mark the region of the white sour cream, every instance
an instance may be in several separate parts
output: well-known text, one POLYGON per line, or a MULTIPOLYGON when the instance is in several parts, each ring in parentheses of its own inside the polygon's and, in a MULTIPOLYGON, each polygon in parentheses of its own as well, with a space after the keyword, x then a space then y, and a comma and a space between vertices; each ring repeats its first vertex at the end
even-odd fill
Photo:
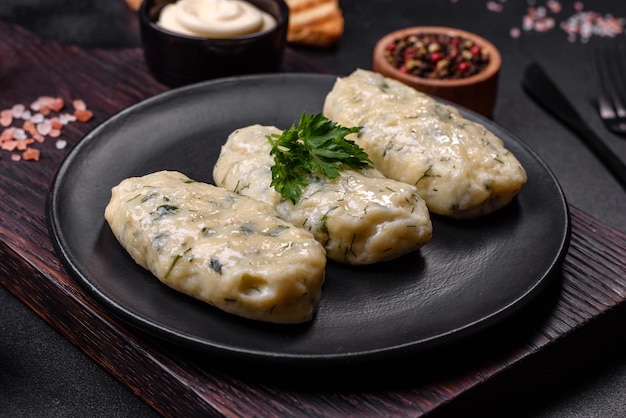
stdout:
POLYGON ((213 38, 230 38, 248 35, 270 29, 276 25, 276 21, 272 16, 249 3, 241 0, 180 0, 164 7, 157 22, 159 26, 171 31, 186 35, 213 38))

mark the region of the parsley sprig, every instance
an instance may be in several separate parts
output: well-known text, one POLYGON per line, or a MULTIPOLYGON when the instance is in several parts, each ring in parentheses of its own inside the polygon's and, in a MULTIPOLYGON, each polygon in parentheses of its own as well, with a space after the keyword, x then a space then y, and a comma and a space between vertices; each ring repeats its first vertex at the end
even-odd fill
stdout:
POLYGON ((303 112, 297 126, 295 124, 280 135, 272 134, 268 138, 272 146, 270 154, 274 157, 274 164, 271 169, 272 175, 272 181, 270 185, 286 199, 290 199, 294 204, 299 200, 303 187, 307 185, 307 180, 310 175, 318 172, 330 179, 336 178, 344 168, 361 169, 370 166, 371 162, 366 152, 353 141, 345 139, 346 135, 360 132, 360 127, 348 128, 340 126, 320 114, 309 115, 303 112))

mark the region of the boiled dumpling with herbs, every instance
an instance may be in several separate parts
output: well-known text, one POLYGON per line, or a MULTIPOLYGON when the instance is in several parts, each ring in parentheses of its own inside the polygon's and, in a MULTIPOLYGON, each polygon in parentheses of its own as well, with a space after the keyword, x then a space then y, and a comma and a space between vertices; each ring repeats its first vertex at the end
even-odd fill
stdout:
POLYGON ((272 167, 275 162, 270 153, 272 146, 267 138, 273 135, 280 136, 283 131, 273 126, 252 125, 234 131, 223 146, 213 172, 215 184, 230 190, 265 202, 273 206, 284 219, 311 232, 325 248, 329 259, 342 263, 360 265, 390 260, 418 249, 430 240, 432 235, 432 226, 428 209, 414 187, 385 177, 377 170, 372 168, 340 170, 336 178, 330 179, 318 172, 309 175, 299 197, 293 201, 284 197, 272 187, 272 167))
POLYGON ((515 197, 527 180, 526 172, 515 156, 506 148, 501 140, 482 125, 464 118, 456 108, 438 102, 432 98, 406 85, 373 72, 364 70, 357 70, 348 76, 338 79, 326 98, 323 110, 324 116, 346 127, 361 126, 360 133, 349 136, 367 152, 375 167, 388 177, 415 186, 418 192, 433 213, 458 218, 471 218, 487 214, 508 204, 515 197))
POLYGON ((256 320, 278 323, 301 323, 312 319, 318 307, 325 273, 326 258, 324 249, 310 233, 279 218, 274 209, 267 204, 209 184, 194 181, 179 172, 161 171, 144 176, 125 179, 112 189, 112 196, 105 210, 105 217, 118 241, 138 264, 147 269, 167 286, 233 314, 256 320))

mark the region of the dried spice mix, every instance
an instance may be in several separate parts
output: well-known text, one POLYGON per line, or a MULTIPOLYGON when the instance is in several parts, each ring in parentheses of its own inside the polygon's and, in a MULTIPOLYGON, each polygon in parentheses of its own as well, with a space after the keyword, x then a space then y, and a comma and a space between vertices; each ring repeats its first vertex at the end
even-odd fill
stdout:
POLYGON ((386 60, 401 71, 418 77, 430 79, 456 79, 465 78, 477 74, 489 64, 489 55, 480 45, 469 39, 457 35, 435 34, 414 34, 395 41, 387 46, 385 52, 386 60))

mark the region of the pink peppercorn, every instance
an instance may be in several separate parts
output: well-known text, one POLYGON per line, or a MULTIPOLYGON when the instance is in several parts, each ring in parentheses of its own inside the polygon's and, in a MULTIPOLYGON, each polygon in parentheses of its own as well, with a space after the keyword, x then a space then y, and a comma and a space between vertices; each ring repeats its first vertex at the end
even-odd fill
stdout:
POLYGON ((463 61, 458 64, 458 70, 462 73, 464 73, 468 71, 470 67, 470 65, 467 61, 463 61))
POLYGON ((436 52, 432 54, 431 53, 430 60, 431 62, 435 63, 439 61, 443 58, 443 54, 439 53, 440 52, 436 52))

